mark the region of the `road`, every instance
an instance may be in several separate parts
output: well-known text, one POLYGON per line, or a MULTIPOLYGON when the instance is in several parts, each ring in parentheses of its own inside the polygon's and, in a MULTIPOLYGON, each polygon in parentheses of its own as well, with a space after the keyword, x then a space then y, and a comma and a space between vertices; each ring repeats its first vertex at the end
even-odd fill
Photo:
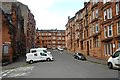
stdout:
POLYGON ((112 70, 108 69, 108 67, 106 65, 94 63, 87 61, 83 61, 74 59, 72 55, 68 52, 64 51, 52 50, 51 51, 55 59, 55 61, 49 62, 38 62, 33 64, 29 64, 23 67, 15 68, 17 69, 6 70, 2 72, 3 77, 8 77, 25 78, 118 78, 118 71, 116 70, 112 70))

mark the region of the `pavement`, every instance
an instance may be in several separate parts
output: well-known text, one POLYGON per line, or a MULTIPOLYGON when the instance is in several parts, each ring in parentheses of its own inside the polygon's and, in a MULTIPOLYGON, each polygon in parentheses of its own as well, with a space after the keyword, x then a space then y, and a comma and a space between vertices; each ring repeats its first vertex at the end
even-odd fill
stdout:
POLYGON ((25 66, 28 65, 25 61, 25 57, 24 56, 20 56, 22 57, 19 57, 19 59, 12 63, 8 64, 7 64, 4 66, 2 66, 2 70, 12 69, 25 66))
POLYGON ((107 65, 107 60, 104 60, 93 57, 89 56, 86 57, 88 61, 95 63, 106 65, 107 65))
MULTIPOLYGON (((25 66, 29 65, 29 64, 25 62, 25 57, 20 57, 17 61, 4 66, 2 66, 2 68, 3 70, 12 69, 25 66)), ((90 56, 86 56, 87 61, 99 64, 107 65, 107 60, 98 59, 90 56)), ((65 52, 70 53, 71 53, 72 56, 73 52, 71 52, 64 50, 65 52)))
MULTIPOLYGON (((105 60, 97 58, 90 56, 86 56, 87 61, 99 64, 107 65, 107 60, 105 60)), ((67 51, 66 52, 73 54, 75 52, 67 51)))

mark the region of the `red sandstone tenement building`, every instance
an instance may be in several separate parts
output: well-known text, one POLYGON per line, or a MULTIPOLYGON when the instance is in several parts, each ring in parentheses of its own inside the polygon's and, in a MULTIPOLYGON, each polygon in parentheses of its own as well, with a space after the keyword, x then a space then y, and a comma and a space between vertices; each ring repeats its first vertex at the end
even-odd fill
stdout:
POLYGON ((37 28, 36 35, 36 47, 41 47, 54 48, 59 48, 57 47, 65 48, 65 30, 59 30, 55 29, 47 30, 38 30, 37 28))
POLYGON ((89 2, 85 2, 84 4, 84 8, 80 9, 75 15, 76 16, 72 17, 73 18, 68 17, 68 21, 66 25, 66 48, 71 51, 76 52, 80 52, 86 55, 87 56, 92 56, 98 58, 106 59, 112 55, 115 50, 120 47, 120 1, 118 0, 113 1, 109 0, 109 1, 104 0, 100 2, 97 0, 93 0, 95 1, 90 0, 89 2))
POLYGON ((1 12, 2 12, 0 16, 2 16, 2 20, 1 25, 2 23, 1 27, 2 27, 0 38, 2 39, 0 46, 2 47, 1 53, 0 54, 2 54, 2 62, 13 62, 14 59, 16 59, 22 55, 25 55, 29 50, 29 49, 34 47, 35 45, 34 38, 35 40, 35 24, 36 26, 34 16, 31 12, 27 6, 19 2, 2 2, 2 7, 0 7, 1 12), (30 44, 29 45, 29 46, 26 45, 30 44))

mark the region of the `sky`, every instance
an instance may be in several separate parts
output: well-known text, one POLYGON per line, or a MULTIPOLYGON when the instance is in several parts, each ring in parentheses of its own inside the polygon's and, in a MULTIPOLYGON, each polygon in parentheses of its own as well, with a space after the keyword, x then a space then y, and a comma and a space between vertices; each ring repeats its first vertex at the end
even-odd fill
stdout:
POLYGON ((41 29, 52 29, 65 30, 65 26, 68 20, 68 16, 73 17, 78 10, 82 9, 84 5, 84 1, 90 1, 88 0, 16 0, 24 4, 28 5, 29 8, 35 17, 36 23, 36 28, 41 29))

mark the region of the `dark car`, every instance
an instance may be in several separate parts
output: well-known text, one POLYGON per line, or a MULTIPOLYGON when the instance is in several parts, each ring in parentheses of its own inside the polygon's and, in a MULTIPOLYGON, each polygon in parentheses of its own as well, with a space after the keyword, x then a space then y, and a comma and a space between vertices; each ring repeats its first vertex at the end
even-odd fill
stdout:
POLYGON ((74 55, 74 59, 75 58, 79 60, 86 60, 86 57, 81 53, 75 53, 74 55))

